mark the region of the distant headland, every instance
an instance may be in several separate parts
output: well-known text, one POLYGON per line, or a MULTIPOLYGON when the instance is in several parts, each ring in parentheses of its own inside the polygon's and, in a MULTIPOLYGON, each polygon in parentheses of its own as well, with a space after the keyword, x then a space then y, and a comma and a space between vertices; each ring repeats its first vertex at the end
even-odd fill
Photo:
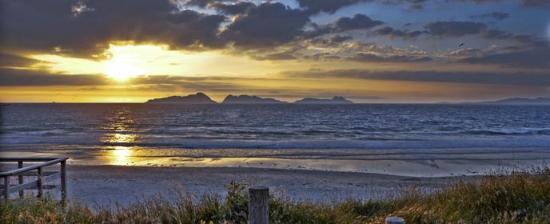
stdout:
POLYGON ((517 105, 531 105, 535 104, 544 105, 550 105, 550 98, 540 97, 536 97, 538 98, 510 98, 493 101, 478 102, 481 104, 498 104, 517 105))
POLYGON ((185 96, 173 96, 162 98, 158 98, 149 100, 145 103, 157 103, 176 104, 215 104, 218 102, 213 101, 210 97, 205 94, 201 92, 198 92, 198 93, 185 96))
MULTIPOLYGON (((201 91, 197 93, 184 96, 172 96, 161 98, 150 99, 145 103, 168 104, 219 104, 201 91)), ((236 96, 232 95, 228 95, 220 104, 290 104, 290 102, 283 101, 272 98, 265 98, 257 96, 249 95, 240 95, 236 96)), ((353 104, 353 102, 341 96, 335 96, 329 99, 313 98, 306 98, 295 101, 294 104, 353 104)))
POLYGON ((294 103, 301 104, 353 104, 353 102, 343 97, 339 96, 335 96, 331 99, 327 99, 309 98, 305 98, 297 101, 294 103))
POLYGON ((244 95, 235 96, 231 95, 227 95, 229 96, 226 96, 222 103, 223 104, 281 104, 288 103, 282 101, 271 98, 264 98, 256 96, 244 95))

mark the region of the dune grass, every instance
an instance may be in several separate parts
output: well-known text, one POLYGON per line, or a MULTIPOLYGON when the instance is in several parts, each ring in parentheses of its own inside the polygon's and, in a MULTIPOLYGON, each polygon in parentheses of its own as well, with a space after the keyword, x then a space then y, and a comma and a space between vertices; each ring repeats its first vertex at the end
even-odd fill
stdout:
MULTIPOLYGON (((295 202, 281 198, 271 198, 269 206, 271 223, 382 223, 387 215, 397 215, 403 217, 409 223, 550 223, 550 170, 540 170, 533 172, 524 172, 503 176, 489 176, 473 182, 463 182, 452 185, 445 189, 428 195, 424 195, 411 191, 400 198, 384 201, 349 201, 338 203, 313 203, 295 202)), ((228 195, 224 198, 212 195, 206 195, 195 201, 190 195, 182 194, 175 200, 165 200, 161 198, 150 199, 125 207, 95 210, 79 204, 70 204, 65 210, 54 201, 31 199, 13 201, 0 207, 0 223, 166 223, 246 223, 248 201, 245 186, 233 183, 228 186, 228 195)))

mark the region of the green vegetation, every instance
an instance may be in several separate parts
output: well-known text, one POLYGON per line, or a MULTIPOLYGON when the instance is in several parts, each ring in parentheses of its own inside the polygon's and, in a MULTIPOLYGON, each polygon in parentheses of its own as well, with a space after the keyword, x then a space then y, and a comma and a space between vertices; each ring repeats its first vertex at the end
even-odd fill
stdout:
MULTIPOLYGON (((301 203, 279 198, 272 198, 269 205, 271 223, 382 223, 385 217, 391 214, 403 217, 410 223, 550 223, 550 170, 544 170, 528 173, 516 173, 505 176, 489 176, 473 182, 455 184, 442 191, 427 195, 416 193, 410 193, 398 199, 386 201, 350 201, 334 204, 301 203)), ((224 200, 217 196, 205 195, 199 200, 194 200, 188 195, 181 195, 179 199, 172 202, 158 198, 148 200, 124 208, 93 210, 81 205, 71 204, 65 210, 54 201, 30 199, 11 202, 0 207, 0 223, 165 223, 246 223, 247 211, 247 197, 245 187, 234 183, 228 186, 228 194, 224 200)))

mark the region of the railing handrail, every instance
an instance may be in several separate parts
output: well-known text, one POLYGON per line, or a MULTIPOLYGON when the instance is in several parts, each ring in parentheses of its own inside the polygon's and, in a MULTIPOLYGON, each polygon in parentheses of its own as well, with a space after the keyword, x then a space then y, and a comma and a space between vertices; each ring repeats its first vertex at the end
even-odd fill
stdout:
POLYGON ((20 161, 29 162, 34 162, 47 161, 62 158, 69 158, 67 157, 13 157, 1 158, 0 156, 0 162, 16 162, 20 161))
POLYGON ((13 170, 2 172, 0 172, 0 177, 13 176, 18 174, 24 172, 40 168, 41 167, 49 166, 60 162, 65 161, 69 158, 67 157, 63 157, 59 158, 8 158, 10 159, 2 158, 0 161, 45 161, 45 162, 25 167, 13 170), (20 160, 15 160, 18 159, 20 160))

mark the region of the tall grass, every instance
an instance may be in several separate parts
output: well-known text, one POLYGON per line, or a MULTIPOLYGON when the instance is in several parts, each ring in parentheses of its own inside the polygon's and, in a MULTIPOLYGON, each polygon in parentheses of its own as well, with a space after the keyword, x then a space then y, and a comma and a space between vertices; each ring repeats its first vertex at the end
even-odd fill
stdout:
MULTIPOLYGON (((405 218, 408 223, 550 223, 550 170, 540 170, 542 171, 515 173, 505 176, 489 176, 474 182, 463 182, 452 185, 441 191, 427 195, 411 192, 398 199, 383 201, 350 201, 329 204, 297 202, 282 198, 271 198, 269 205, 270 223, 302 223, 383 223, 384 218, 389 215, 397 215, 405 218)), ((233 183, 228 186, 228 194, 224 199, 214 195, 205 195, 197 200, 186 194, 179 195, 176 200, 165 200, 159 197, 150 199, 125 207, 95 210, 79 204, 70 204, 65 210, 54 201, 30 199, 20 200, 1 205, 0 210, 0 223, 168 223, 247 223, 248 198, 245 186, 233 183)))

